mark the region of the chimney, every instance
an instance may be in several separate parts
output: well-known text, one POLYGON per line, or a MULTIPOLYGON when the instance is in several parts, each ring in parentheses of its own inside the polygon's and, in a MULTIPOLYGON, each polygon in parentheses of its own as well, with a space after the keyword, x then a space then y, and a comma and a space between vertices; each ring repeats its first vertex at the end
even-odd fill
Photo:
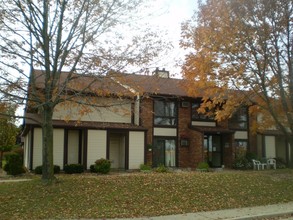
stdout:
POLYGON ((154 70, 153 75, 158 77, 165 78, 169 78, 169 71, 166 71, 164 67, 161 71, 158 67, 157 67, 155 71, 154 70))

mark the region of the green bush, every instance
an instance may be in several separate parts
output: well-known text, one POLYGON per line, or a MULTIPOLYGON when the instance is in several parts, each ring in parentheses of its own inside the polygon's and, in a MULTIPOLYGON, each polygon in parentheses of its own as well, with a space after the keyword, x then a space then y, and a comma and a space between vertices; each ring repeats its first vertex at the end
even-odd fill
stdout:
MULTIPOLYGON (((37 166, 34 170, 35 174, 42 174, 42 166, 37 166)), ((60 173, 60 166, 56 165, 55 164, 53 170, 54 168, 54 174, 56 174, 60 173)))
POLYGON ((253 167, 253 165, 252 160, 254 159, 258 159, 256 155, 256 154, 248 152, 247 152, 245 156, 237 156, 234 161, 233 163, 233 167, 234 169, 245 170, 252 169, 253 167))
POLYGON ((24 169, 21 155, 16 153, 7 153, 9 154, 5 154, 5 157, 6 163, 4 167, 4 170, 8 173, 6 174, 12 175, 16 175, 20 174, 25 173, 25 171, 24 169))
POLYGON ((286 168, 286 163, 284 159, 280 158, 274 158, 276 161, 276 168, 278 169, 282 169, 286 168))
POLYGON ((83 173, 84 171, 84 166, 81 164, 66 164, 64 167, 64 172, 68 174, 79 173, 83 173))
POLYGON ((151 171, 152 169, 150 165, 146 164, 141 164, 140 166, 140 170, 143 171, 151 171))
POLYGON ((109 160, 102 158, 95 161, 95 170, 98 172, 96 173, 106 174, 110 172, 111 166, 111 162, 109 160))
POLYGON ((156 172, 163 173, 168 172, 167 166, 166 168, 163 164, 161 164, 153 170, 156 172))
POLYGON ((200 162, 197 167, 197 169, 203 170, 207 170, 208 172, 209 168, 209 164, 206 162, 200 162))
POLYGON ((95 167, 95 164, 91 164, 93 165, 90 165, 90 172, 93 173, 97 173, 97 171, 95 167))

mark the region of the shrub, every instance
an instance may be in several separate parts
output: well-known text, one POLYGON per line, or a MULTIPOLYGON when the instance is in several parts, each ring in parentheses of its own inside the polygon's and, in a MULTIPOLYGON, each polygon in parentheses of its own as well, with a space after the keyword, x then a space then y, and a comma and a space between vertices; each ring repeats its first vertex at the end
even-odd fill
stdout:
POLYGON ((282 158, 274 158, 276 161, 276 168, 281 169, 287 168, 286 167, 286 163, 284 159, 282 158))
MULTIPOLYGON (((37 166, 34 171, 36 175, 37 174, 42 174, 42 166, 37 166)), ((60 166, 56 165, 54 165, 53 171, 54 169, 54 174, 56 174, 60 173, 60 166)))
POLYGON ((161 164, 153 170, 156 172, 163 173, 164 173, 168 171, 167 167, 164 166, 166 165, 161 164))
POLYGON ((257 156, 253 153, 248 153, 244 156, 240 156, 236 157, 236 158, 233 163, 233 167, 234 169, 245 170, 252 169, 253 167, 252 159, 257 159, 257 156))
POLYGON ((98 172, 96 173, 106 174, 110 172, 111 164, 111 162, 109 160, 102 158, 95 161, 95 170, 98 172))
POLYGON ((5 154, 5 157, 6 163, 4 167, 4 170, 8 173, 6 174, 12 175, 16 175, 21 174, 25 172, 24 167, 23 169, 22 159, 21 155, 16 153, 7 153, 9 154, 5 154))
POLYGON ((97 173, 97 171, 95 167, 95 164, 91 164, 93 165, 90 165, 90 172, 93 173, 97 173))
POLYGON ((84 171, 84 166, 81 164, 66 164, 64 167, 64 172, 68 174, 79 173, 83 173, 84 171))
POLYGON ((210 166, 209 165, 207 162, 200 162, 197 167, 197 169, 202 170, 204 170, 208 171, 210 166))
POLYGON ((140 166, 140 170, 143 171, 151 171, 152 169, 150 165, 146 164, 141 164, 140 166))

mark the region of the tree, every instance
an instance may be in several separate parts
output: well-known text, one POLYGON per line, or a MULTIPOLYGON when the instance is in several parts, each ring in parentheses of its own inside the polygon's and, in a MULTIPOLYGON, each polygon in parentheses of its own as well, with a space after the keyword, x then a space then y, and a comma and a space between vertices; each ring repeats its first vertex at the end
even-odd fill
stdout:
POLYGON ((0 76, 7 85, 16 85, 11 93, 1 88, 0 92, 12 99, 18 98, 21 102, 26 101, 34 111, 40 113, 42 117, 43 148, 43 165, 42 180, 47 183, 53 182, 55 178, 53 172, 53 133, 52 116, 56 105, 68 100, 72 100, 86 91, 90 92, 91 86, 98 78, 92 78, 77 91, 71 89, 70 84, 80 76, 104 75, 110 70, 124 70, 126 66, 138 66, 142 67, 156 56, 165 43, 160 41, 160 37, 144 25, 144 32, 132 22, 141 20, 140 16, 145 16, 138 13, 146 6, 144 2, 139 0, 40 0, 1 0, 1 15, 0 51, 3 58, 0 62, 5 68, 1 69, 7 76, 0 76), (38 90, 34 73, 36 69, 41 70, 44 80, 42 91, 38 90), (28 95, 26 89, 18 84, 29 81, 28 95), (16 79, 12 73, 17 71, 20 77, 16 79), (24 67, 30 68, 25 71, 24 67), (65 69, 67 73, 63 74, 65 69))
POLYGON ((293 61, 293 0, 208 0, 200 2, 198 11, 193 18, 182 25, 182 47, 188 48, 190 52, 186 57, 183 69, 184 77, 190 80, 190 93, 202 92, 204 101, 201 110, 210 109, 220 106, 216 111, 216 119, 220 120, 230 117, 237 107, 243 104, 251 105, 250 112, 261 112, 264 117, 262 126, 266 127, 274 125, 283 132, 287 140, 292 143, 293 135, 293 61), (246 91, 241 93, 237 91, 246 91))
POLYGON ((0 103, 0 168, 2 168, 3 151, 4 152, 10 151, 13 146, 16 145, 16 138, 18 131, 18 130, 14 123, 14 118, 11 118, 7 115, 12 115, 15 110, 15 107, 6 103, 0 103))

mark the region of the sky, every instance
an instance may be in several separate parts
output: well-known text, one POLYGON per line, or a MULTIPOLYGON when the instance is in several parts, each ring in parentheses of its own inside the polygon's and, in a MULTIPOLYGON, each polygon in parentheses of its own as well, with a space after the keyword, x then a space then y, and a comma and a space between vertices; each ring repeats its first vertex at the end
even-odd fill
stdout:
POLYGON ((180 72, 180 68, 175 66, 177 59, 184 59, 184 50, 178 46, 179 44, 181 32, 181 23, 186 20, 191 19, 192 16, 197 8, 197 0, 157 0, 156 3, 158 5, 154 6, 162 9, 162 15, 154 17, 154 21, 161 29, 166 29, 167 33, 166 38, 171 40, 174 48, 170 52, 168 58, 162 58, 162 60, 159 64, 158 68, 164 68, 169 71, 171 75, 176 74, 177 76, 180 72))

